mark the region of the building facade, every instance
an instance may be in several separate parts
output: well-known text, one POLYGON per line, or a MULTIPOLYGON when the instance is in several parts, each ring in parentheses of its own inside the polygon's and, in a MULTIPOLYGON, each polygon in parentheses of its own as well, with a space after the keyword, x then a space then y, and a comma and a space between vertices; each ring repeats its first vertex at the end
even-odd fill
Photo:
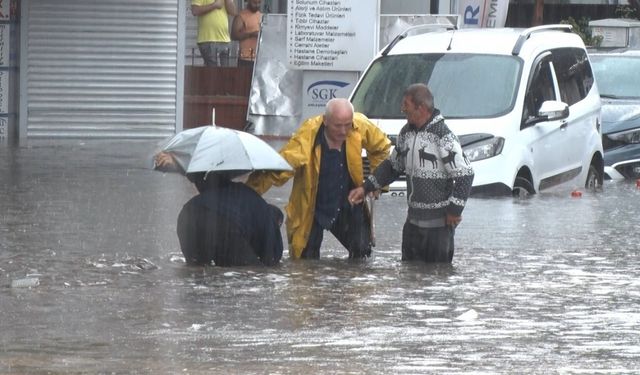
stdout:
MULTIPOLYGON (((184 90, 185 66, 201 64, 195 44, 195 19, 190 12, 190 1, 168 0, 0 0, 0 31, 5 62, 0 66, 0 135, 0 143, 39 138, 163 138, 181 130, 184 112, 184 90)), ((617 4, 601 3, 607 0, 574 0, 569 4, 546 0, 545 23, 557 22, 568 15, 588 17, 592 19, 613 17, 617 4)), ((380 14, 455 14, 456 0, 380 0, 380 14)), ((507 26, 527 26, 534 0, 514 0, 510 5, 507 26)), ((262 0, 265 13, 286 13, 287 0, 262 0)), ((238 10, 245 4, 242 0, 237 0, 238 10)))

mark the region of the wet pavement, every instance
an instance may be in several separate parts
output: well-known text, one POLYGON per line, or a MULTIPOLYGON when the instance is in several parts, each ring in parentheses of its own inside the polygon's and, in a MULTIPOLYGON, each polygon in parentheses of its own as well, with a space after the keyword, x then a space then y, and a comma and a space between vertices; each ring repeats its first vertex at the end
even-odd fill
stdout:
MULTIPOLYGON (((640 249, 639 190, 634 182, 606 183, 604 192, 572 198, 569 190, 544 193, 525 200, 471 198, 456 236, 456 252, 453 265, 426 265, 400 262, 401 231, 406 209, 405 197, 383 196, 375 205, 377 247, 371 260, 351 263, 337 241, 327 233, 320 261, 290 261, 287 256, 278 268, 245 268, 189 267, 184 264, 175 233, 176 214, 195 191, 182 176, 151 171, 149 165, 156 141, 70 141, 53 143, 32 141, 26 148, 0 146, 0 374, 42 374, 59 373, 250 374, 350 373, 385 374, 518 374, 522 373, 593 374, 634 374, 640 371, 640 249)), ((265 198, 282 208, 287 200, 289 185, 269 191, 265 198)))

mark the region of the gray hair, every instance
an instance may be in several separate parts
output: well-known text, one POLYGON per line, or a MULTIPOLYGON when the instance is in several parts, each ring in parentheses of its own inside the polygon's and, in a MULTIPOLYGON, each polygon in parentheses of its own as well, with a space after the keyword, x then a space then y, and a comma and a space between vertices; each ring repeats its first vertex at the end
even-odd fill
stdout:
POLYGON ((434 99, 432 94, 427 85, 421 83, 417 83, 411 85, 407 87, 404 93, 404 97, 409 97, 413 104, 417 106, 424 105, 432 113, 434 109, 434 99))

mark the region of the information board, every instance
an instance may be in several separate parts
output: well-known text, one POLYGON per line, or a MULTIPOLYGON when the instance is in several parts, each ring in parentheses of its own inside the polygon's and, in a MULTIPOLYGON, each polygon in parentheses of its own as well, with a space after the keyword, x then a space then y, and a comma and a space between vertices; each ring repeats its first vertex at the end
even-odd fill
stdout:
POLYGON ((9 1, 11 0, 0 0, 0 21, 9 21, 11 17, 11 6, 15 6, 17 4, 11 4, 16 1, 15 0, 9 1))
POLYGON ((17 109, 19 93, 17 84, 18 80, 17 65, 18 67, 16 48, 17 32, 18 24, 17 26, 16 10, 19 4, 17 0, 0 0, 0 145, 5 144, 14 133, 17 126, 17 109))
POLYGON ((349 71, 345 72, 329 71, 304 71, 303 76, 302 99, 302 112, 303 118, 306 118, 324 113, 326 103, 333 98, 348 98, 358 79, 358 72, 349 71))
POLYGON ((351 71, 362 71, 376 52, 378 16, 379 12, 379 1, 365 0, 288 0, 287 42, 287 62, 292 69, 313 70, 351 71))
POLYGON ((10 24, 0 24, 0 67, 9 67, 10 51, 10 24))
POLYGON ((9 99, 9 71, 3 70, 0 73, 0 114, 7 114, 9 111, 8 103, 9 99))

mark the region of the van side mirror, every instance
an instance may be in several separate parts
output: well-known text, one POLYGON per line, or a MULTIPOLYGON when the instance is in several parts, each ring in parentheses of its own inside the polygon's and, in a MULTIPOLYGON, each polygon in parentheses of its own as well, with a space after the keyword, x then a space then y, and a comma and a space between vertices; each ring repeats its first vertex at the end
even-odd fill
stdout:
POLYGON ((559 120, 567 118, 569 115, 569 105, 563 102, 559 101, 548 100, 543 102, 536 116, 531 117, 526 120, 525 123, 526 126, 530 126, 536 124, 540 122, 549 121, 559 120))
POLYGON ((537 116, 545 118, 544 121, 550 121, 564 119, 569 116, 569 107, 566 103, 559 101, 546 101, 542 103, 537 116))

